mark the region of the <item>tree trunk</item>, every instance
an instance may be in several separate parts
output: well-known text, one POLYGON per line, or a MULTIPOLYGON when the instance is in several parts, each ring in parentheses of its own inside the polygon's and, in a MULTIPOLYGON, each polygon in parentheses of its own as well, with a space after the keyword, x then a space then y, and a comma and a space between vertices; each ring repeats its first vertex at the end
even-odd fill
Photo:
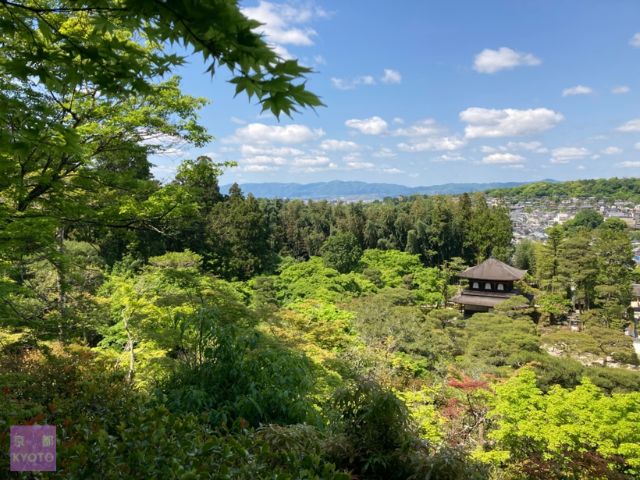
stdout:
POLYGON ((64 323, 66 315, 66 288, 64 275, 65 275, 63 263, 65 231, 64 227, 58 227, 56 234, 56 250, 58 254, 58 258, 53 263, 56 273, 57 306, 59 315, 58 326, 58 333, 60 341, 64 339, 64 323))
POLYGON ((129 366, 126 379, 127 379, 127 382, 131 383, 133 379, 135 371, 135 359, 134 342, 133 337, 129 328, 129 318, 126 312, 123 318, 124 328, 127 335, 127 344, 125 348, 129 350, 129 366))

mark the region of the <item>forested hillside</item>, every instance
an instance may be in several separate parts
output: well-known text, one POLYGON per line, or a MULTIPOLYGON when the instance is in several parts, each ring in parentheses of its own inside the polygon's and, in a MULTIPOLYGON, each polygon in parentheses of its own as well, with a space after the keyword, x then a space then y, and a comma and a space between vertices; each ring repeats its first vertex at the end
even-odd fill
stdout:
POLYGON ((490 189, 487 194, 493 196, 515 201, 542 198, 559 199, 568 198, 585 198, 592 197, 597 199, 613 201, 617 200, 632 201, 640 204, 640 178, 611 178, 609 179, 595 179, 558 182, 538 182, 507 189, 490 189))
MULTIPOLYGON (((488 206, 483 194, 428 197, 349 204, 256 199, 234 186, 221 195, 217 181, 226 166, 203 157, 182 161, 174 180, 163 185, 151 176, 149 157, 161 147, 148 140, 173 136, 198 146, 211 138, 197 117, 204 100, 181 93, 179 78, 167 76, 185 59, 161 49, 168 42, 179 42, 202 54, 214 74, 220 65, 231 69, 232 83, 277 116, 322 103, 304 84, 308 68, 276 56, 234 2, 100 2, 86 3, 3 3, 0 26, 3 43, 0 71, 0 405, 0 451, 9 452, 9 426, 47 424, 57 428, 57 472, 14 475, 18 478, 101 479, 631 479, 640 476, 640 375, 630 339, 622 331, 631 324, 631 284, 634 274, 629 235, 623 222, 580 217, 551 231, 546 244, 514 244, 507 209, 488 206), (448 301, 460 288, 456 273, 491 255, 530 270, 517 295, 488 312, 466 318, 448 301), (569 332, 565 321, 579 307, 582 332, 569 332)), ((0 478, 8 475, 10 457, 0 455, 0 478)))

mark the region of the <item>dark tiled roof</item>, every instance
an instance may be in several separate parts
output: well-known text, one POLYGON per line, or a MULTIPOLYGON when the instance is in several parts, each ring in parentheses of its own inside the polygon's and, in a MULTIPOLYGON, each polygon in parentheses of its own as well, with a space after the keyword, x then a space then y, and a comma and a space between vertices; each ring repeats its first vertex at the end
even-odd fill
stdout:
POLYGON ((458 276, 464 278, 500 281, 512 281, 521 279, 526 274, 526 270, 520 270, 505 263, 493 258, 489 258, 477 266, 471 267, 459 274, 458 276))
POLYGON ((498 304, 504 301, 509 297, 499 297, 487 296, 473 295, 468 295, 463 293, 452 298, 451 300, 452 302, 464 305, 470 305, 488 307, 494 307, 498 304))

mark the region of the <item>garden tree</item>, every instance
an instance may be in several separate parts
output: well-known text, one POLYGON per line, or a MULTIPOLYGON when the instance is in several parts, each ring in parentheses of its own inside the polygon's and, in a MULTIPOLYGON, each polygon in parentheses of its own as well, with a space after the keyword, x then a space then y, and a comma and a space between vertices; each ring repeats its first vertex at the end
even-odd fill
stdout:
POLYGON ((608 218, 598 227, 601 229, 606 229, 618 231, 628 231, 628 225, 624 221, 619 218, 611 217, 613 218, 608 218))
MULTIPOLYGON (((190 204, 178 188, 157 189, 157 184, 148 181, 148 154, 158 150, 163 140, 178 141, 197 146, 205 143, 211 138, 197 122, 197 110, 206 102, 180 93, 178 78, 168 78, 171 68, 184 62, 182 56, 163 51, 164 42, 179 42, 202 54, 212 74, 218 65, 229 67, 238 91, 257 97, 264 110, 289 114, 299 106, 318 106, 321 101, 306 89, 303 78, 309 69, 292 60, 281 60, 254 30, 258 23, 245 18, 234 1, 162 4, 155 7, 143 2, 115 3, 105 1, 78 3, 2 2, 0 29, 4 45, 0 70, 0 109, 3 113, 0 140, 0 196, 1 258, 14 260, 35 251, 45 252, 62 280, 64 239, 76 228, 91 225, 122 229, 151 228, 190 204)), ((60 280, 59 305, 64 306, 64 289, 60 280)))
MULTIPOLYGON (((95 2, 60 2, 53 4, 3 1, 2 35, 6 48, 3 70, 5 75, 30 86, 43 85, 52 91, 85 82, 96 85, 102 93, 111 94, 118 91, 150 93, 156 79, 184 62, 185 57, 162 49, 166 43, 181 43, 194 52, 201 54, 209 72, 214 75, 218 67, 227 67, 232 73, 231 83, 236 85, 237 92, 245 91, 250 98, 255 96, 263 108, 277 115, 294 113, 297 107, 315 107, 321 104, 318 98, 306 89, 303 76, 311 71, 296 61, 281 59, 255 29, 261 24, 244 16, 235 0, 187 2, 179 1, 158 5, 134 1, 115 3, 109 0, 95 2)), ((16 99, 16 105, 25 105, 26 97, 16 99)), ((1 99, 5 107, 11 98, 6 95, 1 99)))
POLYGON ((537 246, 535 253, 536 274, 538 284, 543 290, 554 293, 566 294, 567 286, 566 278, 564 278, 561 266, 561 261, 562 257, 561 250, 561 246, 564 235, 563 230, 561 226, 553 226, 546 230, 548 237, 545 243, 537 246))
POLYGON ((570 230, 583 229, 592 230, 600 226, 604 221, 604 217, 598 212, 592 209, 583 209, 578 212, 574 218, 568 221, 563 225, 565 229, 570 230))
POLYGON ((559 253, 561 258, 559 267, 560 275, 572 290, 572 303, 582 309, 588 309, 593 306, 595 298, 595 289, 599 270, 597 253, 593 247, 593 239, 591 233, 579 230, 575 232, 568 230, 560 246, 559 253))
POLYGON ((495 306, 493 310, 495 313, 507 316, 514 319, 530 320, 535 311, 529 299, 521 295, 515 295, 511 297, 495 306))
POLYGON ((345 299, 376 291, 376 286, 364 276, 353 273, 341 274, 334 269, 327 267, 320 257, 312 257, 308 262, 297 262, 287 259, 280 267, 281 272, 276 279, 276 288, 278 301, 284 305, 303 299, 314 299, 335 302, 341 299, 345 299))
POLYGON ((467 268, 464 260, 460 257, 453 257, 452 259, 444 262, 441 269, 442 274, 443 286, 442 294, 444 298, 445 303, 458 292, 459 287, 455 285, 458 281, 458 274, 467 268))
POLYGON ((632 270, 635 264, 633 260, 633 254, 630 241, 625 232, 605 228, 597 230, 594 245, 594 251, 597 256, 598 268, 597 284, 595 288, 595 295, 599 306, 610 320, 611 325, 621 329, 625 327, 628 321, 628 311, 631 300, 631 292, 632 270))
POLYGON ((521 317, 515 319, 497 312, 495 313, 479 313, 472 316, 469 320, 467 326, 468 345, 466 351, 468 362, 474 363, 474 367, 478 368, 478 361, 490 366, 499 367, 517 363, 517 357, 522 352, 539 352, 539 342, 535 332, 534 324, 530 319, 521 317))
POLYGON ((452 359, 454 354, 459 350, 459 346, 455 344, 450 332, 445 329, 440 321, 432 316, 425 315, 416 305, 393 305, 389 303, 390 291, 364 297, 353 301, 349 308, 355 312, 355 325, 365 341, 369 344, 378 345, 388 353, 399 352, 420 356, 427 359, 427 369, 434 369, 452 359))
POLYGON ((535 270, 535 243, 531 240, 526 238, 521 240, 516 244, 515 251, 513 255, 513 265, 517 268, 527 270, 530 274, 534 274, 535 270))
POLYGON ((570 390, 555 386, 546 395, 537 387, 535 373, 529 368, 523 368, 514 376, 501 385, 496 386, 496 395, 489 415, 495 421, 495 428, 487 435, 494 443, 492 448, 478 453, 479 457, 496 465, 505 464, 515 478, 547 479, 633 478, 640 472, 640 452, 637 447, 640 438, 637 429, 628 427, 640 414, 640 393, 605 395, 587 379, 574 389, 570 390))
POLYGON ((321 255, 325 263, 328 267, 336 269, 339 273, 346 273, 355 269, 362 255, 362 250, 359 245, 356 237, 351 233, 339 233, 329 237, 324 243, 320 250, 321 255))
POLYGON ((472 249, 474 257, 473 262, 480 262, 492 256, 506 260, 508 255, 508 250, 511 243, 512 233, 512 225, 507 210, 503 207, 491 208, 487 205, 486 200, 483 194, 474 194, 472 201, 472 215, 465 238, 465 243, 472 249))
POLYGON ((225 278, 245 280, 272 268, 275 254, 269 248, 269 226, 257 200, 250 194, 245 198, 236 183, 235 184, 230 188, 228 196, 225 200, 214 205, 207 220, 206 237, 207 267, 225 278))
POLYGON ((175 178, 172 183, 179 186, 186 191, 195 204, 197 211, 185 218, 174 218, 170 227, 172 235, 167 235, 166 244, 167 250, 177 250, 187 248, 200 254, 206 254, 206 222, 215 204, 223 200, 218 183, 218 177, 223 173, 223 168, 233 166, 233 163, 227 162, 219 164, 214 163, 209 157, 201 156, 194 160, 185 160, 179 165, 175 178))
POLYGON ((202 364, 216 344, 219 331, 230 324, 239 325, 252 323, 252 316, 242 304, 239 294, 227 285, 202 272, 202 257, 189 251, 168 253, 162 256, 149 258, 149 264, 137 275, 113 274, 103 288, 103 294, 109 294, 112 315, 116 323, 109 330, 102 344, 107 345, 112 342, 117 342, 122 331, 126 336, 125 350, 129 352, 129 378, 133 376, 135 365, 134 350, 139 343, 146 347, 148 357, 146 362, 162 361, 162 354, 176 356, 192 369, 202 364))
POLYGON ((539 291, 535 297, 535 302, 537 310, 541 313, 541 319, 543 324, 554 324, 557 320, 567 316, 572 306, 571 301, 561 294, 539 291))
POLYGON ((595 356, 602 361, 605 366, 610 358, 617 362, 632 364, 638 364, 638 359, 633 348, 632 339, 621 332, 608 328, 595 325, 591 325, 580 332, 571 332, 564 330, 558 330, 543 337, 543 343, 568 356, 574 357, 595 356))
POLYGON ((327 220, 327 216, 323 202, 310 202, 306 204, 300 200, 293 200, 282 205, 279 222, 282 226, 282 237, 277 243, 282 245, 282 255, 289 255, 299 259, 307 259, 318 254, 321 246, 330 233, 330 224, 327 220))

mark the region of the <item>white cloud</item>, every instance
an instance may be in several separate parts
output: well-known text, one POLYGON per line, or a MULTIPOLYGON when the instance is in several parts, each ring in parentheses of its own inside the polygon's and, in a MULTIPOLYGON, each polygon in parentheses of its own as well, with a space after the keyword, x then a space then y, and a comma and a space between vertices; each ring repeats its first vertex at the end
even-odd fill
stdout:
POLYGON ((399 117, 395 117, 394 119, 393 117, 393 123, 398 124, 403 124, 405 123, 403 118, 399 117))
POLYGON ((332 77, 331 80, 333 86, 338 89, 343 90, 350 90, 362 85, 368 86, 375 85, 376 81, 374 77, 370 75, 364 75, 350 79, 344 79, 332 77))
POLYGON ((585 148, 581 147, 561 147, 552 150, 552 156, 551 163, 558 164, 564 164, 576 159, 581 159, 586 157, 590 155, 590 151, 585 148))
POLYGON ((397 71, 392 69, 384 69, 384 74, 381 80, 383 83, 392 84, 397 84, 401 83, 402 79, 402 78, 401 74, 397 71))
POLYGON ((634 148, 640 150, 640 142, 636 143, 635 142, 634 148))
POLYGON ((351 119, 346 121, 345 124, 347 127, 352 128, 357 130, 361 133, 367 135, 381 135, 387 131, 388 125, 386 121, 381 118, 377 116, 375 116, 365 119, 351 119))
POLYGON ((636 119, 634 119, 629 121, 617 128, 618 131, 623 132, 640 132, 640 118, 636 119))
MULTIPOLYGON (((334 87, 340 90, 352 90, 359 86, 370 86, 377 85, 378 82, 373 75, 362 75, 352 78, 343 78, 333 77, 330 79, 333 86, 334 87)), ((401 83, 402 77, 398 71, 390 69, 384 69, 383 76, 379 77, 379 81, 386 84, 397 84, 401 83)))
POLYGON ((404 171, 397 168, 386 168, 382 170, 384 172, 382 173, 393 174, 400 174, 404 173, 404 171))
POLYGON ((634 47, 636 48, 640 48, 640 32, 637 33, 630 39, 629 44, 634 47))
POLYGON ((361 154, 358 152, 353 152, 355 153, 351 153, 347 154, 342 157, 345 162, 356 161, 360 161, 361 157, 361 154))
POLYGON ((278 54, 284 58, 290 58, 290 54, 283 45, 308 46, 315 44, 313 39, 317 34, 316 30, 304 25, 317 18, 325 18, 329 15, 322 9, 308 5, 295 5, 284 3, 278 4, 263 0, 259 0, 258 6, 242 8, 243 14, 262 23, 260 27, 256 28, 257 32, 263 34, 268 42, 273 46, 278 54))
POLYGON ((272 126, 260 123, 251 123, 241 128, 237 129, 234 136, 231 141, 238 143, 257 143, 259 144, 272 143, 295 144, 317 139, 325 135, 323 129, 312 129, 304 125, 296 124, 272 126))
POLYGON ((601 154, 606 155, 614 155, 619 154, 623 152, 623 149, 618 147, 612 146, 610 146, 606 148, 602 150, 601 149, 601 154))
POLYGON ((240 164, 261 165, 285 165, 287 162, 285 158, 276 156, 266 155, 255 155, 257 156, 247 157, 241 160, 240 164))
POLYGON ((300 155, 304 153, 303 151, 295 148, 287 147, 273 147, 257 146, 249 145, 245 144, 240 147, 240 151, 244 156, 263 155, 295 156, 300 155))
POLYGON ((540 154, 549 152, 548 150, 542 143, 538 141, 524 142, 516 142, 510 141, 505 144, 496 147, 488 146, 482 146, 479 150, 483 153, 492 153, 500 151, 504 152, 509 151, 528 151, 540 154))
POLYGON ((625 94, 630 92, 630 87, 629 87, 625 85, 620 85, 622 86, 618 86, 614 87, 611 89, 611 93, 616 94, 625 94))
POLYGON ((518 52, 506 47, 502 47, 497 50, 486 49, 476 55, 473 69, 480 73, 487 73, 491 74, 506 69, 512 69, 518 66, 536 66, 542 63, 540 59, 529 53, 518 52))
POLYGON ((463 147, 466 143, 465 139, 455 136, 446 136, 442 137, 435 137, 423 139, 414 143, 402 143, 398 144, 398 148, 402 151, 407 152, 442 151, 450 151, 457 150, 463 147))
POLYGON ((579 95, 585 95, 593 93, 593 89, 589 87, 582 85, 578 85, 565 89, 561 92, 563 97, 579 95))
POLYGON ((472 107, 459 113, 460 120, 466 123, 465 134, 466 138, 485 138, 528 135, 545 131, 554 127, 565 118, 562 114, 546 108, 540 108, 523 110, 513 109, 491 109, 472 107))
POLYGON ((399 128, 392 133, 397 136, 416 137, 422 137, 436 135, 444 130, 439 126, 438 126, 435 120, 429 118, 427 119, 421 120, 406 128, 399 128))
POLYGON ((330 163, 330 159, 325 156, 310 156, 308 157, 303 157, 297 158, 293 160, 292 165, 296 167, 310 167, 325 166, 330 163))
POLYGON ((354 151, 359 149, 359 145, 357 143, 350 141, 331 139, 327 139, 320 144, 320 148, 327 151, 354 151))
POLYGON ((278 167, 276 167, 265 165, 249 165, 242 168, 244 172, 260 172, 273 171, 278 169, 278 167))
POLYGON ((501 165, 512 165, 521 164, 527 160, 523 156, 515 154, 509 153, 494 153, 489 155, 485 156, 481 162, 482 164, 501 165))
POLYGON ((640 168, 640 161, 626 161, 624 162, 618 163, 618 166, 620 166, 624 168, 640 168))
POLYGON ((438 157, 432 160, 432 161, 437 162, 456 162, 465 161, 466 159, 465 157, 459 154, 443 154, 438 157))
POLYGON ((505 147, 511 150, 524 150, 529 151, 540 154, 549 152, 548 150, 541 142, 537 141, 533 141, 531 142, 508 142, 505 147))
POLYGON ((368 162, 361 162, 354 161, 350 162, 347 162, 347 168, 352 170, 361 169, 371 169, 375 167, 375 164, 368 162))
POLYGON ((379 158, 393 158, 397 156, 397 154, 391 150, 392 149, 385 147, 383 147, 378 151, 374 153, 373 152, 373 156, 379 158))

